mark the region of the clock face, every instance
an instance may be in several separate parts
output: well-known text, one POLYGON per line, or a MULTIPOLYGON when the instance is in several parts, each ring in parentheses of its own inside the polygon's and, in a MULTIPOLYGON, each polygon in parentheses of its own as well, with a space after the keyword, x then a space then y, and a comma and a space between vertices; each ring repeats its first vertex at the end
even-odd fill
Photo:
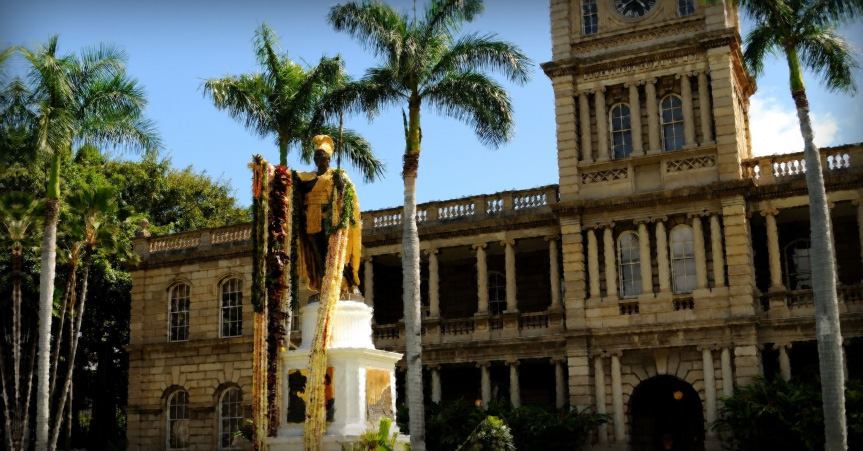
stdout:
POLYGON ((655 5, 657 0, 614 0, 615 7, 620 14, 627 18, 638 18, 642 17, 650 11, 655 5))

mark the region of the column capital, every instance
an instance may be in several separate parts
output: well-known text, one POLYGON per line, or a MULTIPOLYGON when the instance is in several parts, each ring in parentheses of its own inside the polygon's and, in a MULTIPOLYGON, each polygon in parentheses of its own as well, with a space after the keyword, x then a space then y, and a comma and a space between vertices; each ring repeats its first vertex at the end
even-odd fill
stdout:
POLYGON ((691 218, 690 219, 698 217, 700 218, 702 217, 706 217, 710 216, 711 212, 704 208, 701 212, 687 213, 687 218, 691 218))
POLYGON ((491 362, 487 360, 483 360, 485 361, 477 361, 476 363, 476 367, 479 368, 488 368, 491 366, 491 362))
POLYGON ((635 218, 631 221, 637 226, 646 225, 652 222, 650 216, 646 217, 635 218))
POLYGON ((518 359, 508 359, 504 361, 507 366, 514 366, 516 367, 520 365, 520 360, 518 359))
POLYGON ((642 84, 647 85, 654 85, 657 83, 658 79, 655 77, 650 77, 652 78, 647 78, 642 81, 642 84))
POLYGON ((554 356, 556 357, 550 357, 550 363, 555 364, 559 364, 557 363, 563 364, 567 363, 567 359, 564 355, 563 357, 559 356, 554 356))
POLYGON ((709 344, 701 344, 696 346, 697 350, 702 352, 705 350, 713 351, 721 349, 720 348, 720 346, 716 343, 711 343, 709 344))
POLYGON ((364 263, 373 263, 374 259, 374 256, 372 255, 368 255, 370 256, 363 256, 362 260, 363 260, 364 263))
POLYGON ((650 222, 659 223, 663 223, 668 221, 668 216, 666 215, 662 215, 660 216, 650 217, 648 218, 650 222))
POLYGON ((486 249, 488 245, 487 242, 479 242, 481 243, 476 243, 469 246, 473 249, 473 250, 486 249))
POLYGON ((441 369, 441 365, 436 363, 434 364, 428 364, 424 365, 427 370, 431 371, 435 371, 435 370, 439 371, 441 369))
POLYGON ((607 221, 608 222, 596 222, 593 224, 587 224, 583 225, 584 230, 585 229, 592 229, 596 230, 607 229, 613 229, 616 223, 607 221))
POLYGON ((425 248, 427 249, 423 249, 422 252, 427 254, 429 255, 433 255, 439 254, 440 250, 437 248, 425 248))
POLYGON ((559 240, 559 236, 558 234, 554 234, 552 235, 548 235, 544 237, 544 240, 548 242, 553 241, 557 241, 559 240))
POLYGON ((863 205, 863 199, 859 198, 855 199, 854 198, 851 202, 853 206, 859 206, 863 205))
POLYGON ((622 357, 624 351, 620 349, 601 349, 597 348, 590 351, 590 355, 594 357, 603 357, 603 358, 615 356, 622 357))
POLYGON ((701 69, 693 71, 696 75, 705 75, 705 76, 710 74, 710 70, 707 68, 703 68, 705 69, 701 69))
POLYGON ((760 214, 765 217, 768 215, 777 216, 779 213, 779 209, 774 207, 769 208, 761 209, 760 214))
POLYGON ((693 75, 693 71, 684 71, 674 75, 675 80, 676 79, 680 79, 683 77, 690 77, 693 75))
POLYGON ((504 247, 508 246, 507 245, 511 246, 515 246, 516 240, 514 239, 505 239, 500 241, 500 245, 504 247))
POLYGON ((785 348, 786 350, 790 350, 792 347, 793 342, 791 341, 781 341, 773 344, 773 348, 777 350, 781 348, 785 348))
POLYGON ((604 86, 602 86, 598 88, 593 88, 589 89, 589 92, 593 94, 597 94, 601 92, 602 93, 606 92, 606 87, 604 86))

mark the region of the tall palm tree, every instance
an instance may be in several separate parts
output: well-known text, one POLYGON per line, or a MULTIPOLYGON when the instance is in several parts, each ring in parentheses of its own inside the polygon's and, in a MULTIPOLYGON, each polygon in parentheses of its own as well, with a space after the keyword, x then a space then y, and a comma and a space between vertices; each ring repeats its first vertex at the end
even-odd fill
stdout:
POLYGON ((529 81, 531 60, 512 44, 498 40, 495 34, 472 34, 456 37, 462 25, 473 19, 484 10, 483 0, 432 0, 421 17, 412 19, 380 1, 350 2, 332 7, 328 16, 329 23, 338 31, 345 31, 381 59, 381 65, 368 70, 363 79, 347 86, 333 95, 335 103, 349 111, 364 111, 373 117, 382 107, 408 104, 406 144, 403 167, 404 197, 402 252, 404 313, 406 328, 406 343, 407 379, 411 442, 414 450, 424 449, 424 424, 421 353, 419 275, 420 256, 416 220, 416 183, 422 135, 419 115, 424 104, 434 111, 457 119, 473 127, 481 143, 496 147, 510 139, 513 134, 512 106, 507 91, 484 72, 489 70, 501 72, 511 81, 521 84, 529 81))
MULTIPOLYGON (((253 45, 261 72, 231 75, 220 78, 206 79, 202 85, 204 96, 209 97, 217 109, 224 110, 251 132, 263 138, 270 136, 274 137, 279 150, 280 165, 287 166, 287 156, 291 148, 297 148, 303 161, 310 162, 312 155, 311 137, 318 134, 330 134, 338 137, 338 131, 333 125, 314 119, 316 111, 321 107, 323 97, 346 81, 343 60, 339 57, 322 57, 317 66, 306 68, 290 59, 286 53, 278 54, 279 44, 274 31, 263 22, 255 31, 253 45)), ((352 130, 343 130, 342 152, 368 182, 383 176, 384 166, 372 153, 368 141, 352 130)))
POLYGON ((843 360, 836 283, 835 252, 831 238, 830 221, 819 150, 814 141, 804 80, 804 68, 820 76, 829 91, 851 94, 857 92, 851 71, 858 66, 851 47, 837 32, 838 26, 858 18, 863 12, 863 0, 737 0, 736 2, 756 25, 745 38, 744 63, 756 78, 764 72, 766 58, 776 55, 785 59, 789 67, 791 95, 795 103, 804 144, 805 176, 808 188, 812 253, 813 288, 815 301, 816 329, 824 407, 826 443, 826 450, 847 449, 847 433, 845 413, 843 360))
MULTIPOLYGON (((38 248, 38 229, 41 213, 41 203, 34 197, 26 193, 16 192, 8 192, 0 196, 0 247, 10 250, 12 262, 12 289, 11 332, 3 333, 5 337, 11 337, 11 374, 6 375, 4 343, 0 343, 0 382, 4 407, 6 444, 11 449, 28 449, 29 405, 32 392, 33 356, 35 349, 31 345, 30 358, 26 358, 23 344, 34 339, 24 326, 23 304, 22 293, 24 255, 26 251, 38 248), (11 381, 7 381, 7 376, 11 376, 11 381)), ((6 329, 7 325, 3 320, 2 328, 6 329)))
POLYGON ((28 78, 33 95, 32 109, 35 115, 38 150, 47 154, 50 161, 46 191, 45 214, 40 278, 38 367, 36 449, 40 451, 48 449, 49 433, 49 385, 52 306, 56 268, 56 243, 60 201, 60 176, 63 157, 75 143, 99 143, 119 146, 138 151, 159 148, 160 142, 153 123, 143 117, 147 102, 142 88, 125 73, 126 54, 109 44, 81 50, 78 54, 58 55, 58 36, 54 35, 33 51, 19 48, 29 66, 28 78))

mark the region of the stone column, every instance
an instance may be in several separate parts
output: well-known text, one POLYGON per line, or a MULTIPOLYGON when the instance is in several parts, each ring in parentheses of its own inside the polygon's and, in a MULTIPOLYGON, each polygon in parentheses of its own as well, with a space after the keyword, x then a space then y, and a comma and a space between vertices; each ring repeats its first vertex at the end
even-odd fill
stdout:
POLYGON ((590 298, 598 298, 601 296, 599 272, 598 248, 595 229, 587 229, 588 245, 588 273, 590 292, 590 298))
POLYGON ((697 289, 702 289, 707 288, 706 255, 705 254, 705 244, 702 226, 701 215, 697 214, 691 214, 689 215, 692 220, 692 224, 696 278, 696 283, 697 289))
POLYGON ((364 259, 364 289, 365 291, 364 296, 365 304, 374 307, 374 292, 373 271, 374 273, 373 257, 369 256, 364 259))
POLYGON ((780 369, 780 374, 782 378, 786 381, 790 380, 791 374, 791 365, 789 356, 788 351, 791 347, 791 343, 786 344, 776 345, 779 352, 778 361, 780 369))
POLYGON ((725 267, 724 250, 722 244, 722 233, 718 214, 712 214, 710 218, 711 244, 714 279, 714 287, 722 287, 726 286, 725 281, 725 267))
POLYGON ((477 268, 478 298, 478 314, 488 314, 488 275, 485 249, 487 246, 486 242, 472 245, 472 248, 476 250, 477 268))
POLYGON ((659 129, 658 123, 657 100, 655 84, 657 81, 656 77, 645 81, 646 103, 646 109, 648 120, 648 153, 657 153, 661 152, 659 129))
POLYGON ((766 220, 767 240, 769 261, 770 277, 771 280, 770 291, 786 291, 782 279, 781 258, 779 244, 778 229, 775 218, 779 211, 775 208, 760 211, 766 220))
MULTIPOLYGON (((716 408, 716 394, 715 371, 711 345, 699 346, 702 353, 705 399, 705 415, 707 423, 710 424, 716 420, 717 409, 716 408)), ((707 430, 708 437, 717 435, 712 429, 707 430)))
POLYGON ((856 207, 857 218, 858 228, 858 242, 860 246, 861 250, 861 260, 863 260, 863 199, 858 199, 852 202, 856 207))
POLYGON ((551 301, 550 310, 558 310, 563 308, 561 296, 559 253, 557 235, 546 237, 549 244, 550 281, 551 295, 551 301))
POLYGON ((429 318, 436 318, 440 317, 439 295, 439 266, 437 254, 439 253, 439 250, 435 248, 431 248, 427 250, 429 257, 429 318))
POLYGON ((684 134, 685 142, 684 147, 689 148, 695 146, 694 120, 692 100, 692 92, 690 80, 690 72, 676 75, 681 81, 683 119, 684 125, 684 134))
POLYGON ((477 367, 481 369, 481 405, 483 409, 487 409, 488 403, 491 399, 490 361, 482 361, 477 363, 477 367))
POLYGON ((644 154, 644 150, 642 140, 642 130, 639 95, 637 83, 629 83, 627 84, 629 91, 629 102, 631 118, 631 122, 633 154, 638 155, 644 154))
POLYGON ((518 370, 519 362, 518 360, 505 361, 509 367, 510 377, 510 401, 514 408, 518 408, 521 407, 520 387, 519 380, 519 374, 518 370))
POLYGON ((609 224, 604 230, 604 235, 603 239, 604 245, 606 292, 607 297, 617 297, 618 295, 617 282, 618 284, 617 275, 616 257, 615 246, 612 229, 613 229, 613 224, 609 224))
POLYGON ((431 378, 431 401, 435 403, 440 403, 442 396, 441 386, 440 371, 441 367, 439 365, 429 366, 431 378))
POLYGON ((639 252, 640 256, 640 269, 642 289, 642 294, 653 293, 652 276, 652 272, 651 257, 649 241, 649 235, 645 221, 639 221, 638 226, 639 252))
POLYGON ((659 284, 660 292, 667 293, 671 292, 670 271, 668 249, 668 245, 667 241, 668 237, 664 223, 665 217, 656 220, 656 237, 657 255, 659 284))
MULTIPOLYGON (((607 412, 605 393, 605 378, 603 357, 600 353, 594 357, 594 376, 595 388, 596 412, 600 414, 606 414, 607 412)), ((608 437, 608 431, 607 424, 604 424, 598 427, 598 439, 599 443, 607 443, 608 437)))
POLYGON ((592 146, 590 122, 590 114, 588 92, 579 93, 579 113, 581 136, 581 162, 590 163, 593 161, 592 154, 592 146))
POLYGON ((700 116, 702 135, 701 146, 713 144, 713 138, 710 113, 712 109, 709 92, 707 76, 707 71, 702 71, 698 73, 698 86, 700 110, 700 116))
POLYGON ((515 312, 518 310, 517 301, 517 292, 516 273, 515 254, 514 250, 515 240, 510 239, 501 241, 501 245, 505 247, 505 268, 506 290, 506 304, 507 302, 506 311, 515 312))
POLYGON ((734 392, 734 384, 731 363, 731 357, 730 348, 727 346, 722 348, 721 353, 721 369, 723 388, 723 396, 731 396, 734 392))
POLYGON ((618 351, 611 354, 611 367, 612 389, 613 415, 615 439, 616 442, 625 442, 626 438, 625 433, 625 426, 624 411, 622 391, 622 381, 620 359, 622 352, 618 351))
POLYGON ((555 368, 555 389, 556 401, 555 406, 559 409, 563 408, 566 403, 566 380, 564 372, 564 365, 565 359, 561 358, 553 358, 552 362, 555 368))
POLYGON ((598 149, 597 154, 597 161, 608 161, 611 157, 609 153, 608 116, 606 110, 605 89, 603 86, 602 88, 595 90, 595 111, 596 116, 598 149))

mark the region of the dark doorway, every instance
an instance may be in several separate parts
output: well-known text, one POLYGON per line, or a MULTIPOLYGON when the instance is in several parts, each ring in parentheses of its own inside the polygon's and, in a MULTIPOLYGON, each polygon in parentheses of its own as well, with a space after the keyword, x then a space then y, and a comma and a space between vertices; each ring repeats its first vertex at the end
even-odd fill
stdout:
POLYGON ((636 451, 672 450, 679 451, 704 451, 704 425, 702 405, 699 395, 689 383, 672 376, 657 376, 641 383, 635 390, 630 400, 631 450, 636 451))

